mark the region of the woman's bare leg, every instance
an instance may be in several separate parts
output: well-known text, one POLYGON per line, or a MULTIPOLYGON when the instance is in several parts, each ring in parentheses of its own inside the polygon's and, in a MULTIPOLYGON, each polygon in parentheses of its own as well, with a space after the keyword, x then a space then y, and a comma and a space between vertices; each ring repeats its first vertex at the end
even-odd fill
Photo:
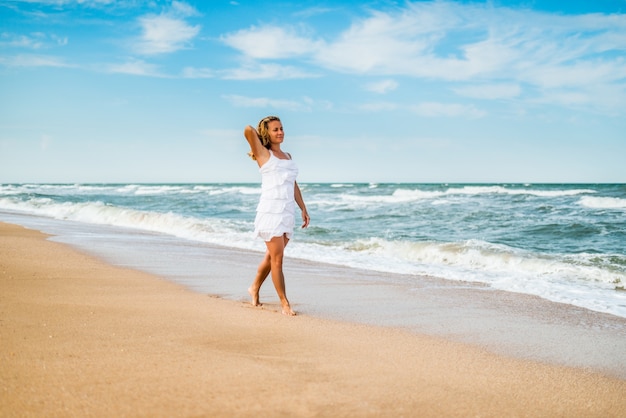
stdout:
POLYGON ((282 313, 291 316, 296 315, 292 309, 286 296, 285 283, 283 271, 283 259, 285 246, 287 245, 288 241, 287 237, 284 235, 280 237, 275 237, 266 242, 270 260, 272 280, 282 306, 282 313))
MULTIPOLYGON (((259 294, 260 289, 265 280, 271 272, 271 257, 269 249, 266 252, 264 257, 258 267, 256 276, 252 284, 248 289, 250 295, 252 300, 251 302, 253 306, 260 306, 262 305, 260 301, 259 294)), ((284 247, 288 244, 289 240, 285 235, 284 238, 284 247)))
POLYGON ((261 306, 259 298, 259 292, 262 285, 265 280, 271 271, 270 254, 268 250, 260 264, 259 264, 256 276, 251 286, 249 287, 248 291, 252 299, 252 306, 261 306))

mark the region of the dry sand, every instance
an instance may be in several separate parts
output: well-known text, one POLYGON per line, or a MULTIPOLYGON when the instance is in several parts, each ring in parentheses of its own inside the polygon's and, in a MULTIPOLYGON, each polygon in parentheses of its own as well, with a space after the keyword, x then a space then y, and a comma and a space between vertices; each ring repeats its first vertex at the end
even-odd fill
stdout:
POLYGON ((47 241, 42 233, 0 223, 0 417, 237 416, 406 417, 514 417, 617 417, 626 415, 626 381, 583 370, 550 365, 499 356, 476 347, 393 329, 333 322, 305 316, 285 317, 271 306, 262 309, 193 292, 162 279, 141 272, 114 267, 62 244, 47 241))

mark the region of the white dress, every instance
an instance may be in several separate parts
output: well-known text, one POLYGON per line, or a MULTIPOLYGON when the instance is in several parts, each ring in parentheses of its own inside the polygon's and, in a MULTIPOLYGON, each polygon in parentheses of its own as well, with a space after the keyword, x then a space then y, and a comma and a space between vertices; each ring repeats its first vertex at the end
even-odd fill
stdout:
POLYGON ((295 205, 294 190, 298 169, 296 165, 291 159, 285 160, 277 158, 270 149, 270 159, 259 168, 262 177, 261 196, 256 210, 255 227, 255 236, 259 237, 268 242, 273 237, 285 235, 290 239, 293 233, 295 222, 295 205))

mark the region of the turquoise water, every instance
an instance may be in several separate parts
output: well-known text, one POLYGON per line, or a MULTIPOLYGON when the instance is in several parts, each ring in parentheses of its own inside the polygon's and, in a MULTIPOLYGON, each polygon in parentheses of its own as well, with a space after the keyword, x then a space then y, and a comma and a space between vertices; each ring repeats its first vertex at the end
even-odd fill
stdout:
MULTIPOLYGON (((289 257, 407 275, 429 275, 455 281, 481 282, 498 289, 536 295, 551 300, 626 317, 626 189, 626 185, 563 184, 300 184, 312 221, 308 230, 297 230, 288 249, 289 257)), ((41 220, 71 221, 87 225, 106 225, 164 234, 192 243, 196 242, 263 251, 265 245, 252 237, 254 212, 260 193, 259 184, 100 184, 96 185, 0 184, 0 221, 5 213, 34 216, 41 220)))

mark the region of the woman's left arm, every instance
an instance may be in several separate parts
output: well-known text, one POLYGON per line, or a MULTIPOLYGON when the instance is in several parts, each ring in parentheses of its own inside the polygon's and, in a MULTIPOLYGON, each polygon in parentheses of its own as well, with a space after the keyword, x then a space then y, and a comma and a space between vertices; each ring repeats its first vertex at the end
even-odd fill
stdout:
POLYGON ((301 192, 297 182, 295 183, 294 192, 294 196, 295 200, 302 212, 302 217, 303 221, 302 228, 304 228, 308 227, 310 220, 301 192))

